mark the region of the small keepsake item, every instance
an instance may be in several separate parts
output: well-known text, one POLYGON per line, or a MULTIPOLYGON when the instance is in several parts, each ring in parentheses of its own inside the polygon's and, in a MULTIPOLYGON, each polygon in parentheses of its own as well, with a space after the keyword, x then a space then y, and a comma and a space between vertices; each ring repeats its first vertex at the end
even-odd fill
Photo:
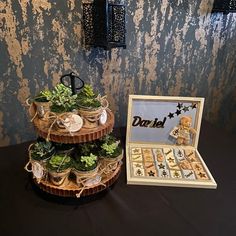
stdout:
POLYGON ((34 177, 38 179, 42 179, 44 175, 44 168, 40 163, 36 162, 32 162, 32 170, 34 177))
POLYGON ((79 131, 82 127, 83 126, 83 122, 82 118, 78 115, 71 113, 64 115, 57 123, 59 128, 64 129, 64 131, 69 132, 75 132, 79 131))
POLYGON ((46 174, 46 170, 45 169, 41 163, 37 161, 32 160, 30 161, 25 165, 24 169, 28 172, 32 172, 33 176, 33 178, 35 178, 38 183, 40 183, 42 179, 43 179, 46 174), (31 164, 31 169, 29 168, 29 164, 31 164))
POLYGON ((173 128, 174 129, 170 132, 170 136, 176 138, 176 144, 179 145, 189 145, 192 139, 192 137, 196 132, 196 130, 195 129, 191 127, 192 123, 192 117, 188 116, 182 116, 180 119, 179 124, 178 126, 173 128))
POLYGON ((101 181, 101 176, 99 175, 97 175, 93 178, 91 178, 86 181, 85 180, 84 186, 89 187, 94 186, 100 183, 101 181))
POLYGON ((101 114, 99 121, 100 124, 103 125, 106 123, 107 119, 107 113, 105 109, 104 109, 101 114))

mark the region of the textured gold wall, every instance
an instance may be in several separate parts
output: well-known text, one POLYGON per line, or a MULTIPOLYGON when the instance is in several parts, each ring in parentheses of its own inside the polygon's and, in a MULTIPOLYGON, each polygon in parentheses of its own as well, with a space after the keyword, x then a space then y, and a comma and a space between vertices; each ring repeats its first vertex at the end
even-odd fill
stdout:
POLYGON ((71 71, 78 73, 85 81, 91 83, 100 93, 107 94, 113 110, 116 114, 116 126, 126 125, 127 98, 129 94, 147 94, 193 96, 201 96, 206 97, 204 118, 214 123, 225 127, 236 132, 236 39, 236 14, 211 14, 212 0, 178 0, 174 1, 162 0, 139 0, 135 1, 127 0, 127 49, 114 49, 109 52, 99 48, 87 50, 83 47, 82 26, 82 10, 81 1, 77 0, 58 1, 54 0, 1 0, 0 5, 0 99, 1 106, 0 115, 0 146, 18 143, 35 138, 33 129, 29 122, 25 105, 26 98, 47 87, 51 88, 58 82, 61 75, 71 71))

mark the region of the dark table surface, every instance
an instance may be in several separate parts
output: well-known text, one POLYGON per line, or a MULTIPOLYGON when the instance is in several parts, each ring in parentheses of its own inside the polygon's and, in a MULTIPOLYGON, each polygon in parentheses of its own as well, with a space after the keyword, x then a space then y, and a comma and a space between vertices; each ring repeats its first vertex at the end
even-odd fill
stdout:
MULTIPOLYGON (((198 149, 218 185, 217 190, 205 189, 182 188, 168 187, 126 185, 126 179, 125 162, 118 180, 110 189, 93 196, 79 199, 54 197, 41 191, 33 184, 30 177, 23 168, 28 159, 27 150, 29 143, 6 147, 0 149, 0 225, 0 235, 4 236, 13 235, 31 235, 35 236, 42 235, 94 235, 98 236, 115 235, 182 235, 192 236, 197 235, 236 235, 236 157, 235 153, 236 143, 236 137, 216 128, 203 121, 198 149)), ((125 139, 125 129, 119 129, 123 142, 125 139)))

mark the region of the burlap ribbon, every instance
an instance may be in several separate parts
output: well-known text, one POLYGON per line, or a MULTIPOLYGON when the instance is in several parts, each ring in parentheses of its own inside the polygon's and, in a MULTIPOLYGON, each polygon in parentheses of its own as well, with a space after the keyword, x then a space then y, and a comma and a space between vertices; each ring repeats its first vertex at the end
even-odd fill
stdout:
POLYGON ((50 136, 51 132, 52 129, 55 124, 60 124, 61 128, 65 128, 66 129, 68 133, 70 133, 71 137, 73 135, 68 128, 68 127, 63 124, 63 123, 65 120, 66 119, 62 117, 67 117, 74 114, 75 113, 70 112, 66 112, 58 114, 53 112, 48 112, 48 114, 47 112, 48 120, 52 120, 48 130, 48 132, 46 140, 49 141, 50 136))

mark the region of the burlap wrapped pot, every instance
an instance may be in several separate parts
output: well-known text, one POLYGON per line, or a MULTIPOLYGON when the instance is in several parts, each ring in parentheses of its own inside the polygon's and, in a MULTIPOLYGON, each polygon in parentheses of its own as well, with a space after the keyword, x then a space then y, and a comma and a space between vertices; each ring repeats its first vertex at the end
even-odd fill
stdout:
POLYGON ((108 173, 112 171, 116 170, 116 169, 118 165, 121 161, 123 157, 123 149, 122 152, 119 156, 113 158, 111 157, 100 157, 101 159, 102 165, 104 169, 105 167, 105 172, 108 173))
POLYGON ((28 149, 29 155, 29 160, 27 164, 25 166, 25 170, 28 172, 32 172, 33 176, 33 177, 37 179, 37 182, 39 182, 43 179, 46 178, 47 174, 47 170, 46 166, 47 162, 55 152, 54 148, 49 154, 48 152, 46 156, 45 154, 45 158, 41 160, 36 160, 32 157, 31 152, 31 148, 32 148, 34 144, 31 144, 28 149), (31 163, 31 167, 30 165, 31 163))
POLYGON ((48 170, 49 178, 52 183, 57 186, 66 185, 69 183, 69 179, 68 179, 71 169, 72 168, 70 168, 60 171, 57 172, 57 171, 48 170))
POLYGON ((47 112, 51 112, 50 111, 51 102, 40 102, 34 101, 34 103, 36 107, 36 111, 38 115, 39 118, 44 119, 45 119, 45 115, 47 112))
POLYGON ((101 107, 95 108, 88 108, 83 106, 79 106, 78 110, 78 114, 83 118, 83 128, 85 128, 92 129, 98 127, 100 118, 103 111, 107 109, 109 104, 108 105, 108 101, 104 98, 100 98, 101 103, 101 107))
POLYGON ((73 169, 73 172, 76 178, 76 181, 77 185, 86 185, 86 182, 91 180, 95 178, 96 178, 98 172, 99 166, 95 166, 97 167, 92 170, 88 171, 82 171, 75 169, 73 169))

